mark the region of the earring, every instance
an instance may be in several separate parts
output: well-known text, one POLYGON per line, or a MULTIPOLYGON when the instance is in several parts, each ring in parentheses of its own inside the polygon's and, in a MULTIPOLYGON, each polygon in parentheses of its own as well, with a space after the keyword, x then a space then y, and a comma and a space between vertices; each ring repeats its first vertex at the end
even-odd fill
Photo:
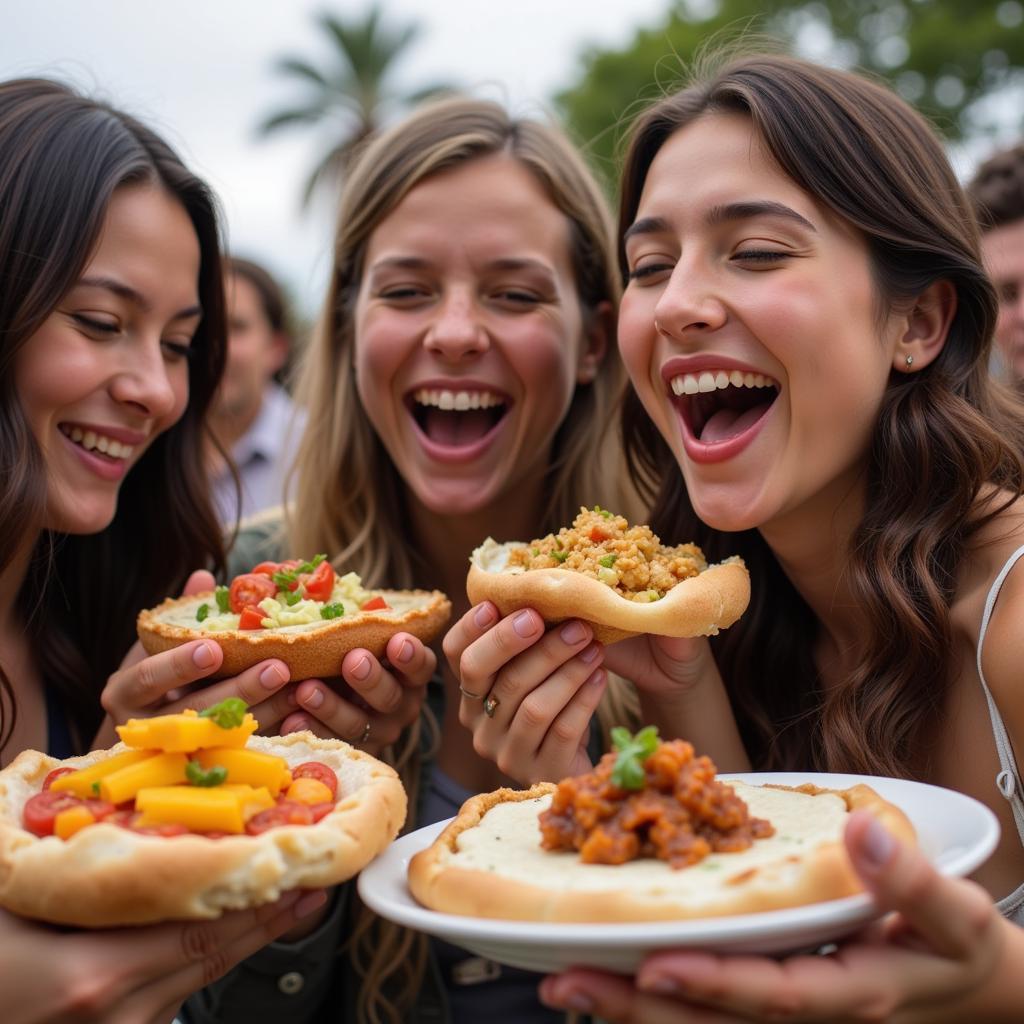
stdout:
POLYGON ((906 358, 906 365, 908 369, 913 366, 913 356, 909 354, 906 358))

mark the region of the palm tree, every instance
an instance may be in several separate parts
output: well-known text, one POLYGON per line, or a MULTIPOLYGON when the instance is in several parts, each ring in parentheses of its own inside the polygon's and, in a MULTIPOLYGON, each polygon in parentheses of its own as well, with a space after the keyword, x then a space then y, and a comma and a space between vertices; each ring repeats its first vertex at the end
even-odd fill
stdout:
POLYGON ((277 71, 302 80, 312 88, 305 102, 268 115, 259 125, 260 133, 266 135, 290 126, 328 123, 334 140, 307 180, 303 192, 303 206, 307 205, 313 193, 321 183, 337 183, 362 143, 378 130, 390 109, 410 104, 446 88, 439 85, 404 95, 394 93, 387 87, 397 59, 420 33, 420 25, 413 23, 391 29, 381 24, 381 8, 375 4, 362 20, 344 20, 328 12, 321 12, 316 20, 327 35, 335 51, 329 65, 319 68, 301 57, 285 56, 275 64, 277 71))

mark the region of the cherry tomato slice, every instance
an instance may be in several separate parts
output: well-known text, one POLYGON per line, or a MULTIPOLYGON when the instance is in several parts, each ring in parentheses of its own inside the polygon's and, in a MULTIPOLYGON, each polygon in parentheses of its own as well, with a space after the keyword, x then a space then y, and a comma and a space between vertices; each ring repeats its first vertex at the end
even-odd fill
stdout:
POLYGON ((77 770, 67 766, 54 769, 48 773, 43 782, 42 789, 44 792, 49 790, 54 780, 64 775, 72 773, 77 770))
POLYGON ((264 614, 260 609, 252 607, 246 607, 241 610, 240 616, 239 629, 243 630, 262 629, 263 625, 264 614))
POLYGON ((253 567, 250 574, 261 575, 271 577, 280 570, 280 562, 264 561, 253 567))
POLYGON ((83 801, 85 805, 92 814, 96 821, 101 821, 110 818, 113 814, 117 813, 117 809, 116 805, 108 801, 96 798, 88 798, 83 801))
POLYGON ((331 793, 332 799, 336 797, 338 780, 335 771, 323 762, 311 761, 300 764, 291 770, 293 780, 300 778, 311 778, 321 782, 328 787, 331 793))
POLYGON ((147 826, 139 826, 135 825, 131 826, 132 831, 140 834, 160 836, 167 838, 187 834, 191 831, 184 825, 179 823, 162 823, 162 824, 147 826))
POLYGON ((319 564, 313 572, 304 581, 304 588, 305 596, 311 599, 319 601, 328 601, 333 591, 335 576, 333 568, 328 562, 324 561, 319 564))
POLYGON ((40 837, 53 834, 56 815, 60 812, 85 803, 79 797, 67 792, 55 792, 49 790, 36 794, 27 801, 23 810, 24 828, 40 837))
POLYGON ((378 595, 365 602, 361 607, 361 610, 365 611, 378 610, 390 610, 390 607, 384 599, 378 595))
POLYGON ((257 835, 273 828, 288 825, 308 825, 313 823, 313 814, 311 808, 307 805, 292 801, 283 800, 275 806, 260 812, 252 817, 246 824, 246 832, 251 835, 257 835))
POLYGON ((257 606, 259 602, 268 597, 273 597, 277 592, 277 588, 273 581, 266 576, 253 573, 248 573, 235 577, 229 588, 229 604, 231 611, 237 614, 242 612, 244 608, 257 606))
POLYGON ((335 808, 336 804, 329 802, 325 802, 309 806, 312 814, 314 823, 318 822, 321 820, 335 808))

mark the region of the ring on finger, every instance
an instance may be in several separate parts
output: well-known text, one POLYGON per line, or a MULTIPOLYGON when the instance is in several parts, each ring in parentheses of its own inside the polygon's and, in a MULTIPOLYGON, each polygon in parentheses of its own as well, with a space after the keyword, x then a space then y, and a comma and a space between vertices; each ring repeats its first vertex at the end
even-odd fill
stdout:
POLYGON ((484 700, 483 709, 488 718, 493 718, 496 710, 500 704, 500 699, 491 693, 490 692, 484 700))
POLYGON ((476 693, 466 688, 460 684, 459 689, 462 695, 468 698, 478 700, 484 700, 484 695, 476 693))
POLYGON ((366 744, 370 736, 372 723, 370 719, 367 719, 363 732, 358 742, 361 744, 366 744))

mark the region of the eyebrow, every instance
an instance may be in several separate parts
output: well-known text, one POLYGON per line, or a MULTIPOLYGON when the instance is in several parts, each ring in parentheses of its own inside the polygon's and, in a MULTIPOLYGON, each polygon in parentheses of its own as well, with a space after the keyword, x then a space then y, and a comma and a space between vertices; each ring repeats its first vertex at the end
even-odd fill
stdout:
MULTIPOLYGON (((488 262, 485 266, 489 269, 504 270, 513 270, 532 269, 551 274, 553 269, 546 263, 531 257, 501 257, 488 262)), ((405 269, 419 269, 428 268, 431 264, 429 260, 414 256, 393 256, 380 258, 370 266, 370 271, 384 270, 392 268, 405 269)))
MULTIPOLYGON (((736 220, 748 219, 761 216, 771 216, 780 217, 794 221, 806 229, 817 233, 815 226, 803 216, 791 208, 779 202, 767 200, 752 200, 714 206, 710 209, 705 218, 708 224, 715 225, 736 220)), ((623 242, 635 235, 662 233, 671 229, 668 221, 660 217, 646 217, 634 222, 624 233, 623 242)))
MULTIPOLYGON (((110 292, 125 300, 134 304, 146 313, 152 309, 152 304, 139 291, 113 278, 101 276, 99 277, 87 277, 80 279, 77 283, 77 287, 90 287, 99 288, 110 292)), ((202 306, 195 304, 179 311, 172 316, 170 320, 180 320, 202 315, 202 306)))

